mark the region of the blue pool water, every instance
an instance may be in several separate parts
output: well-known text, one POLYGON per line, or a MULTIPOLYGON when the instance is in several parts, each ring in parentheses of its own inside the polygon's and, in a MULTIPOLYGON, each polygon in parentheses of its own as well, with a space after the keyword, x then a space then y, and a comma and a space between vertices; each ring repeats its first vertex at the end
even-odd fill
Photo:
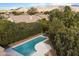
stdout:
POLYGON ((21 45, 14 48, 13 49, 19 53, 25 56, 28 56, 34 53, 35 51, 36 53, 35 46, 36 44, 46 39, 45 37, 40 37, 42 36, 38 37, 32 40, 21 45))

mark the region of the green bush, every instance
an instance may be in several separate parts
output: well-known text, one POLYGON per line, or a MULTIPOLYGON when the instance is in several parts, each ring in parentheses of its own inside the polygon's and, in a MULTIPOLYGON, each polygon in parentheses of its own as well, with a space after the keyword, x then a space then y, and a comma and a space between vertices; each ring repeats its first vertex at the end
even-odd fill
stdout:
POLYGON ((45 11, 44 14, 49 14, 49 11, 45 11))
POLYGON ((20 15, 24 14, 24 12, 14 11, 12 11, 12 14, 16 15, 20 15))
POLYGON ((34 15, 34 14, 38 13, 37 9, 33 7, 29 9, 28 9, 27 13, 30 15, 34 15))
POLYGON ((22 40, 30 36, 32 36, 36 34, 41 33, 41 26, 37 23, 26 23, 20 22, 22 23, 16 23, 5 20, 0 20, 0 45, 6 48, 8 45, 17 41, 22 40))

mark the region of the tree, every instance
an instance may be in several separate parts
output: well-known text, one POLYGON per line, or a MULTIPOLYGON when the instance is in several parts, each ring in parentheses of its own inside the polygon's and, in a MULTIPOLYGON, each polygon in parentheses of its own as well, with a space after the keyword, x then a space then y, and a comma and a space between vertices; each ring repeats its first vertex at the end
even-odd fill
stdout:
POLYGON ((51 43, 51 47, 53 44, 53 46, 56 51, 57 55, 62 55, 64 54, 60 52, 62 52, 62 42, 60 41, 62 41, 60 37, 60 33, 61 34, 65 32, 65 27, 61 21, 60 23, 60 19, 59 21, 56 17, 56 19, 53 19, 49 26, 49 39, 51 43))
MULTIPOLYGON (((70 56, 77 55, 75 56, 79 55, 79 19, 78 21, 79 17, 78 18, 79 14, 77 11, 77 13, 73 12, 72 11, 70 7, 69 6, 65 6, 63 10, 65 11, 60 11, 60 13, 58 9, 53 9, 55 10, 50 11, 49 15, 48 28, 48 32, 49 34, 48 35, 51 46, 52 47, 55 49, 56 53, 56 55, 63 56, 70 56)), ((45 26, 47 25, 43 25, 43 27, 45 26)), ((42 24, 44 23, 43 21, 42 24)))
POLYGON ((63 15, 64 14, 63 18, 65 26, 69 28, 72 26, 74 26, 74 14, 69 6, 65 6, 64 9, 63 15))
POLYGON ((42 19, 41 19, 38 21, 42 28, 42 32, 44 33, 48 31, 49 22, 44 18, 42 19))
POLYGON ((79 22, 79 12, 77 12, 76 14, 75 12, 74 19, 75 17, 75 22, 79 22))
POLYGON ((70 7, 69 6, 65 6, 64 9, 64 16, 67 17, 71 17, 72 15, 72 11, 70 7))
POLYGON ((53 22, 50 22, 49 28, 49 32, 50 30, 54 32, 58 32, 62 31, 63 33, 63 31, 65 28, 65 27, 61 21, 57 18, 55 18, 51 21, 53 22), (59 30, 59 28, 60 28, 60 29, 59 30))
POLYGON ((49 19, 51 22, 54 17, 61 19, 61 18, 63 14, 60 10, 59 12, 59 9, 53 9, 55 10, 51 10, 49 13, 49 19), (60 15, 61 15, 61 16, 60 17, 60 15))

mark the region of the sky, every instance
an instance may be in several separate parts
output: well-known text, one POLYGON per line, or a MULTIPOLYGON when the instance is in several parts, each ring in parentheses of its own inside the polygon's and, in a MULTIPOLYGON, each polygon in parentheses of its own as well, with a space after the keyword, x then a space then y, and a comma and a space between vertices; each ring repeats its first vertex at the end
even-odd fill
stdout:
POLYGON ((45 3, 0 3, 0 10, 10 9, 14 9, 22 7, 25 8, 33 7, 38 6, 46 6, 51 4, 45 3))
MULTIPOLYGON (((52 5, 54 4, 46 3, 0 3, 0 10, 5 10, 12 9, 21 8, 19 7, 27 8, 39 6, 43 6, 41 7, 45 6, 52 5)), ((79 3, 75 3, 75 4, 72 5, 74 6, 79 6, 79 3)))

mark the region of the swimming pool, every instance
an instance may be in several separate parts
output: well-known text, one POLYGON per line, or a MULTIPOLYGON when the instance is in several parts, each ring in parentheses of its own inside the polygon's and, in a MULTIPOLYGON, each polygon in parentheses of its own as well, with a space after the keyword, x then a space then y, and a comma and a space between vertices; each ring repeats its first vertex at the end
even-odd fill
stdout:
POLYGON ((13 48, 12 49, 25 56, 28 56, 36 52, 35 47, 36 44, 40 42, 45 40, 46 38, 41 36, 39 37, 38 37, 34 39, 23 44, 15 47, 13 48))

